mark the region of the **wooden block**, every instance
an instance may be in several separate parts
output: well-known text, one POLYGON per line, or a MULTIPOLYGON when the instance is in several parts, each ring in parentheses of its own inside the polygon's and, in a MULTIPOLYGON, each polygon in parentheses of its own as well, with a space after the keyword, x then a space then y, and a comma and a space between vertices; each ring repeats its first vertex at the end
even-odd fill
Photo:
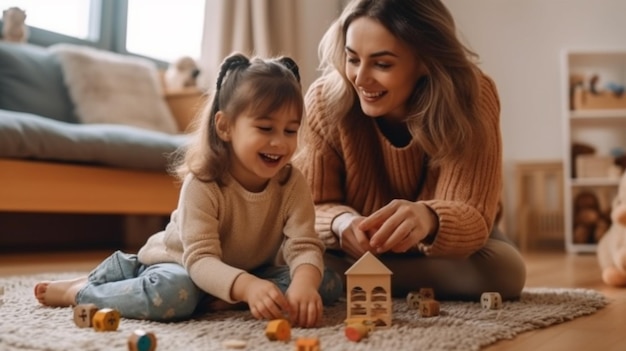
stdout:
POLYGON ((353 323, 346 326, 344 330, 344 333, 347 339, 354 342, 357 342, 368 336, 370 331, 371 331, 370 327, 362 323, 353 323))
POLYGON ((424 299, 435 299, 435 297, 434 290, 431 288, 420 288, 419 291, 419 295, 424 299))
POLYGON ((501 295, 497 292, 484 292, 481 296, 481 304, 482 308, 487 309, 498 309, 502 308, 502 300, 501 295))
POLYGON ((154 351, 157 346, 157 340, 155 334, 151 332, 147 332, 143 330, 135 330, 129 337, 127 342, 129 351, 154 351))
POLYGON ((422 317, 427 317, 438 316, 440 311, 440 306, 439 302, 433 299, 426 300, 425 298, 425 300, 421 300, 419 303, 419 309, 421 318, 422 317))
POLYGON ((407 303, 411 309, 419 309, 419 305, 420 301, 434 299, 434 290, 431 288, 420 288, 420 291, 412 291, 407 294, 407 303))
POLYGON ((73 309, 73 318, 76 325, 81 328, 92 327, 92 321, 93 317, 98 310, 98 307, 94 304, 77 304, 73 309))
POLYGON ((245 349, 247 345, 247 341, 232 339, 228 339, 230 340, 224 340, 221 345, 228 349, 245 349))
POLYGON ((269 340, 274 341, 286 341, 290 340, 291 336, 291 327, 288 321, 284 319, 276 319, 269 322, 266 328, 266 335, 269 340))
POLYGON ((305 338, 301 337, 296 340, 296 351, 320 351, 320 346, 319 339, 317 338, 305 338))
POLYGON ((120 313, 116 310, 109 308, 104 308, 97 311, 94 315, 92 319, 93 328, 97 331, 113 331, 117 330, 121 318, 120 313))

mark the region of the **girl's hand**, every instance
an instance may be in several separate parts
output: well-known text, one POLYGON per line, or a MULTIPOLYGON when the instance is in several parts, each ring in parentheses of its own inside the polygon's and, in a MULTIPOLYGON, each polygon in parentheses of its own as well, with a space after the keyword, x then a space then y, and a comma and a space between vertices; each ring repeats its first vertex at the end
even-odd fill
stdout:
POLYGON ((406 251, 415 246, 429 234, 436 232, 438 220, 436 214, 423 203, 396 199, 361 221, 358 227, 361 231, 371 233, 370 238, 369 245, 373 248, 375 253, 383 253, 389 251, 398 253, 406 251))
POLYGON ((262 319, 271 320, 281 318, 285 318, 286 315, 291 315, 291 307, 288 301, 281 291, 276 285, 269 281, 252 276, 248 274, 243 275, 236 280, 235 284, 241 283, 245 285, 243 292, 243 301, 248 303, 251 314, 257 319, 262 319))
POLYGON ((291 306, 292 313, 292 323, 297 326, 307 328, 317 326, 321 324, 323 313, 323 306, 321 298, 317 290, 314 286, 301 284, 294 284, 292 283, 286 292, 286 296, 291 306))
POLYGON ((350 223, 342 232, 340 236, 340 246, 343 251, 353 258, 358 259, 367 251, 372 251, 372 247, 370 245, 370 239, 365 230, 360 229, 360 225, 366 218, 361 216, 355 216, 350 223))
POLYGON ((292 323, 301 327, 313 327, 321 323, 323 312, 323 306, 321 298, 318 292, 318 289, 322 278, 318 268, 310 264, 302 264, 297 267, 293 275, 292 281, 286 292, 287 298, 291 307, 292 315, 292 323))

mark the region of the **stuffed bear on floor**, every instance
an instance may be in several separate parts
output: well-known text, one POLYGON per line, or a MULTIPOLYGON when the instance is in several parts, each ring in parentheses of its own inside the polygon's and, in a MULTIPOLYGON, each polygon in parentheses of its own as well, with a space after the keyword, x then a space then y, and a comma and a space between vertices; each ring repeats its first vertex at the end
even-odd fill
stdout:
POLYGON ((600 267, 602 271, 602 279, 607 285, 619 287, 626 287, 626 171, 622 176, 618 189, 618 193, 613 202, 611 213, 612 223, 609 229, 604 236, 600 239, 597 250, 597 255, 600 267))

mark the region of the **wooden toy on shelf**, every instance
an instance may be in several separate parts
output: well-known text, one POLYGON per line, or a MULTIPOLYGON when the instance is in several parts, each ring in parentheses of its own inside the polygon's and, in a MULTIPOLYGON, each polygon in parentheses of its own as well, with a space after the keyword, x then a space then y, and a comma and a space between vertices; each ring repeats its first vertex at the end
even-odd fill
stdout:
POLYGON ((155 334, 151 332, 147 332, 143 330, 138 329, 133 332, 129 337, 127 342, 129 351, 155 351, 157 344, 157 340, 155 334))
POLYGON ((272 341, 287 341, 291 339, 291 326, 289 322, 285 319, 276 319, 269 322, 266 328, 265 333, 268 339, 272 341))
POLYGON ((481 296, 481 305, 483 309, 501 309, 503 304, 502 301, 501 295, 497 292, 484 292, 481 296))
POLYGON ((366 252, 363 256, 348 269, 345 273, 347 277, 347 319, 354 318, 367 318, 373 320, 376 327, 390 327, 392 322, 391 271, 379 260, 370 252, 366 252))
POLYGON ((321 351, 320 346, 319 339, 317 338, 307 338, 301 337, 296 340, 296 351, 321 351))
POLYGON ((77 304, 73 309, 73 319, 75 323, 78 327, 83 328, 92 327, 92 321, 93 317, 98 310, 98 307, 94 304, 77 304))
POLYGON ((119 311, 109 308, 104 308, 97 311, 94 315, 92 319, 93 328, 97 331, 114 331, 118 328, 121 317, 119 311))

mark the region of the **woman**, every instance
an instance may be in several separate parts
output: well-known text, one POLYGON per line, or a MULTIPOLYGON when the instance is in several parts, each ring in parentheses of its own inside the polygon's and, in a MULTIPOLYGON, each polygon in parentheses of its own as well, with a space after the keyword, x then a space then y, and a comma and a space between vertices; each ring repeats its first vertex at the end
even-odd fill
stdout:
POLYGON ((367 250, 377 254, 392 272, 393 295, 402 296, 421 287, 433 287, 438 299, 477 299, 484 291, 497 291, 506 299, 518 298, 525 282, 525 267, 522 256, 494 226, 502 187, 502 148, 499 122, 500 106, 495 84, 472 62, 478 57, 459 42, 452 16, 440 0, 352 0, 324 35, 319 47, 322 75, 310 88, 305 97, 307 116, 301 151, 296 161, 311 186, 316 207, 316 230, 327 246, 327 263, 339 271, 344 271, 367 250))

